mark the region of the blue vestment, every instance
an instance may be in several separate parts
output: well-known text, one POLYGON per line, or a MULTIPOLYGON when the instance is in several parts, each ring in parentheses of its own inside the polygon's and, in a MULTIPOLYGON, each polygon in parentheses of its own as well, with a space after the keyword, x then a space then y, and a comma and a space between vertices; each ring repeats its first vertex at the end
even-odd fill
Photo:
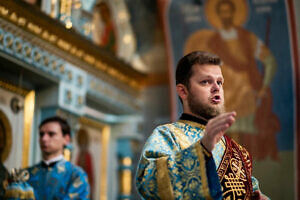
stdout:
MULTIPOLYGON (((144 199, 177 199, 222 199, 225 192, 232 192, 231 196, 238 197, 241 192, 245 197, 246 191, 246 186, 242 186, 243 183, 237 178, 243 178, 240 174, 246 174, 243 168, 229 172, 240 177, 234 177, 236 181, 240 186, 236 187, 235 183, 228 182, 226 178, 228 174, 224 174, 224 166, 229 166, 231 161, 224 159, 224 155, 232 154, 232 152, 226 152, 228 144, 224 137, 216 144, 214 149, 210 155, 201 144, 200 140, 203 136, 205 125, 197 123, 193 121, 183 120, 177 122, 157 127, 147 141, 144 147, 140 160, 136 176, 136 185, 139 192, 144 199), (220 174, 226 177, 222 180, 227 181, 224 186, 232 187, 227 189, 223 187, 220 182, 221 179, 220 174)), ((250 173, 249 179, 243 179, 249 183, 248 194, 259 189, 257 180, 250 173)))
POLYGON ((35 198, 38 200, 42 199, 49 200, 57 199, 61 200, 74 199, 78 199, 82 200, 89 199, 90 188, 88 182, 87 175, 80 167, 76 166, 69 162, 64 160, 60 160, 47 166, 42 162, 28 169, 30 176, 28 182, 34 189, 35 198))

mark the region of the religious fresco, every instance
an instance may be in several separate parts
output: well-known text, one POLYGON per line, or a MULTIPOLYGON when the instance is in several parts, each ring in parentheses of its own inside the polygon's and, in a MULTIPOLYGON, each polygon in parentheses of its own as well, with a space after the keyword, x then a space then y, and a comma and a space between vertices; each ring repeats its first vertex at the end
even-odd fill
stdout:
POLYGON ((73 155, 71 161, 85 170, 88 175, 88 179, 91 187, 91 199, 99 199, 103 198, 107 196, 107 152, 109 139, 108 135, 111 134, 107 130, 107 126, 86 118, 79 118, 79 124, 80 124, 79 128, 75 133, 74 137, 75 141, 72 142, 73 149, 72 152, 73 155))
POLYGON ((257 159, 263 159, 269 156, 274 160, 278 159, 278 150, 293 150, 293 112, 294 108, 293 93, 292 60, 289 43, 288 24, 283 2, 264 4, 264 8, 257 3, 251 3, 247 1, 229 0, 213 1, 204 1, 185 3, 174 1, 169 6, 169 17, 174 64, 183 55, 191 51, 198 50, 210 51, 219 55, 224 62, 223 73, 226 81, 224 85, 227 111, 236 110, 238 114, 238 119, 236 124, 230 131, 236 134, 236 138, 247 146, 257 159), (256 141, 261 142, 259 146, 265 146, 264 150, 251 148, 252 143, 256 141), (282 93, 286 94, 289 99, 283 99, 282 93), (179 37, 184 39, 178 41, 179 37))
MULTIPOLYGON (((184 54, 197 50, 202 50, 215 53, 221 57, 224 63, 222 71, 227 84, 224 84, 225 96, 225 106, 228 111, 237 111, 237 121, 229 131, 235 139, 246 145, 247 149, 258 159, 262 159, 269 155, 274 160, 278 160, 278 151, 276 141, 276 135, 280 128, 279 120, 272 110, 273 99, 270 85, 276 72, 277 64, 273 54, 267 46, 270 32, 266 30, 266 37, 261 39, 250 29, 244 28, 243 26, 249 14, 246 2, 229 0, 224 1, 208 1, 205 5, 204 9, 206 19, 214 29, 201 29, 192 33, 187 39, 185 43, 184 54), (262 73, 260 71, 257 65, 261 65, 262 73)), ((265 22, 270 24, 270 21, 265 22)))
POLYGON ((86 172, 88 176, 88 180, 90 185, 91 191, 91 199, 93 199, 94 189, 94 173, 93 158, 91 154, 89 149, 90 147, 90 136, 86 129, 80 128, 82 129, 79 129, 76 135, 76 141, 78 145, 79 151, 77 155, 75 164, 83 168, 85 172, 86 172))
MULTIPOLYGON (((182 56, 192 51, 199 50, 208 51, 219 55, 223 61, 222 73, 225 79, 224 87, 226 111, 237 111, 237 121, 228 132, 229 135, 247 148, 256 162, 265 162, 260 169, 267 170, 267 161, 277 166, 282 163, 284 153, 288 153, 289 161, 288 166, 292 171, 294 162, 293 155, 295 151, 294 138, 297 133, 295 126, 296 107, 294 87, 295 76, 292 72, 296 69, 293 45, 291 30, 296 27, 291 27, 289 15, 291 5, 291 1, 284 1, 274 0, 270 1, 254 0, 190 0, 184 1, 173 0, 165 2, 159 0, 163 11, 170 61, 171 77, 175 71, 176 64, 182 56)), ((179 101, 174 100, 173 110, 180 116, 181 108, 179 101)), ((289 176, 292 185, 294 178, 289 176)), ((173 99, 177 99, 174 92, 173 99)))
POLYGON ((97 3, 94 8, 94 17, 93 21, 94 25, 93 36, 93 41, 101 46, 106 49, 114 53, 116 53, 117 49, 117 35, 111 9, 109 5, 109 4, 104 1, 97 3))

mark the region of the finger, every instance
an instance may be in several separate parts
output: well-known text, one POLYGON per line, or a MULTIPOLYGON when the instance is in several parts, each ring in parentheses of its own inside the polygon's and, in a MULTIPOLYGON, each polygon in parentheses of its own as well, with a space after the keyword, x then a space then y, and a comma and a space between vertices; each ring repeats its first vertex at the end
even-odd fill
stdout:
POLYGON ((224 132, 220 134, 223 135, 227 130, 228 129, 230 128, 234 121, 234 119, 229 119, 229 121, 227 122, 212 126, 211 126, 206 129, 206 134, 211 135, 209 136, 214 137, 222 132, 224 132))
POLYGON ((235 119, 234 115, 230 114, 225 114, 227 115, 224 115, 218 118, 216 118, 210 121, 209 122, 207 125, 207 129, 213 129, 219 126, 221 126, 225 124, 228 124, 230 126, 234 123, 235 119))
POLYGON ((236 112, 229 112, 227 113, 223 113, 212 119, 210 121, 220 122, 221 120, 227 118, 231 116, 234 118, 236 117, 236 112))
POLYGON ((210 120, 206 127, 206 134, 210 137, 215 137, 215 135, 219 134, 220 131, 224 131, 223 135, 227 129, 234 123, 235 119, 234 117, 236 114, 235 112, 231 112, 229 113, 223 113, 220 117, 210 120))
MULTIPOLYGON (((222 125, 217 127, 211 128, 213 129, 207 130, 205 131, 205 135, 207 135, 207 137, 211 138, 222 137, 227 129, 230 127, 228 124, 224 124, 222 125)), ((214 138, 213 140, 215 140, 214 138)))
POLYGON ((212 131, 212 135, 216 136, 219 135, 223 136, 228 128, 230 127, 230 125, 226 123, 227 124, 224 124, 214 128, 212 131))
POLYGON ((236 117, 237 115, 238 114, 234 111, 230 112, 232 114, 232 116, 236 117))

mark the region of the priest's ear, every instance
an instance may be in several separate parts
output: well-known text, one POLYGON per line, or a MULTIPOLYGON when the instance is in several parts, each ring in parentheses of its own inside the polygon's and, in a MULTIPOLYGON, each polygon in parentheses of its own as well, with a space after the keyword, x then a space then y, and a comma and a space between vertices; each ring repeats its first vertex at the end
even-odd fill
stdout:
POLYGON ((176 90, 178 95, 182 101, 185 101, 186 100, 188 95, 188 91, 186 86, 180 83, 176 85, 176 90))
POLYGON ((64 145, 68 145, 70 143, 71 139, 70 134, 66 134, 63 136, 64 140, 64 145))

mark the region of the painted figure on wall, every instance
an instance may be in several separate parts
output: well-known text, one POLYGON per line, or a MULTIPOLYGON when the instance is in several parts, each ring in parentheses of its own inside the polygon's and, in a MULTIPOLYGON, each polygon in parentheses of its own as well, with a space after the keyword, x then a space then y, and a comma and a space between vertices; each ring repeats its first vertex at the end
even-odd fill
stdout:
POLYGON ((91 193, 91 199, 93 199, 94 185, 94 178, 93 165, 93 161, 91 153, 89 151, 89 146, 90 140, 88 132, 85 129, 81 128, 77 133, 76 139, 79 147, 79 151, 78 155, 76 159, 76 164, 84 169, 88 176, 88 180, 90 185, 91 193))
POLYGON ((216 30, 203 29, 195 32, 188 37, 185 44, 185 54, 192 51, 197 50, 208 51, 219 55, 225 63, 222 69, 226 82, 224 85, 226 104, 226 109, 237 111, 237 120, 235 124, 230 130, 231 136, 246 146, 246 147, 256 159, 262 159, 269 155, 274 160, 278 160, 278 152, 276 140, 276 133, 280 130, 279 120, 272 110, 272 94, 269 86, 276 71, 276 62, 274 57, 264 42, 253 33, 243 28, 242 25, 248 17, 248 9, 245 1, 235 0, 221 0, 219 1, 213 0, 211 1, 206 1, 205 10, 207 19, 216 30))
POLYGON ((116 31, 112 15, 111 10, 107 2, 101 1, 101 2, 95 5, 94 22, 95 26, 94 35, 94 41, 101 46, 110 51, 116 53, 117 49, 117 41, 116 31))

